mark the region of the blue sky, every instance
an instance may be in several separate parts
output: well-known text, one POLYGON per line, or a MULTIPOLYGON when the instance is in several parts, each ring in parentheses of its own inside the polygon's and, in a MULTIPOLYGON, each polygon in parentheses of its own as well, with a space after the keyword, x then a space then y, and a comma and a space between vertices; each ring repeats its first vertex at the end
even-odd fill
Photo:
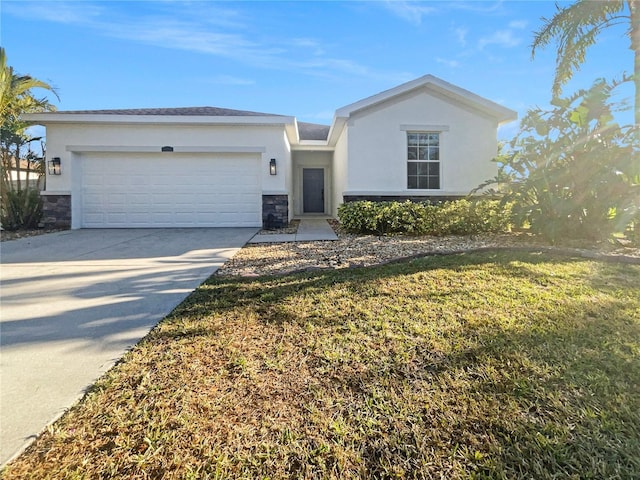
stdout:
MULTIPOLYGON (((215 106, 297 116, 302 121, 329 124, 337 108, 429 73, 518 111, 521 118, 528 108, 548 105, 555 58, 553 46, 539 53, 532 62, 529 47, 543 17, 551 17, 555 11, 554 1, 424 1, 275 2, 143 1, 32 1, 1 0, 1 37, 9 62, 17 71, 44 80, 56 87, 61 100, 53 99, 59 110, 196 106, 215 106)), ((597 45, 590 50, 584 67, 566 89, 567 93, 589 85, 598 77, 613 78, 633 70, 633 59, 623 25, 604 32, 597 45)), ((516 123, 500 128, 500 138, 510 138, 518 128, 516 123)))

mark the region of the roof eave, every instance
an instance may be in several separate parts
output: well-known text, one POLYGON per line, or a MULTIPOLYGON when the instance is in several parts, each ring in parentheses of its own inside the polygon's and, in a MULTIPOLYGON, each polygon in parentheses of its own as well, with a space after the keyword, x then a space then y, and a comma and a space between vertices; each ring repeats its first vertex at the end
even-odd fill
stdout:
POLYGON ((328 145, 335 147, 340 136, 343 130, 346 123, 348 117, 339 117, 336 111, 328 134, 327 141, 328 145))
POLYGON ((48 112, 40 113, 25 114, 22 118, 27 121, 45 125, 52 124, 92 123, 99 124, 181 124, 192 125, 196 124, 221 125, 294 125, 296 117, 284 116, 213 116, 191 115, 134 115, 94 114, 78 114, 48 112))
POLYGON ((285 124, 285 129, 288 140, 290 145, 295 145, 300 143, 299 131, 298 128, 297 119, 294 117, 290 117, 293 121, 290 123, 285 124))
POLYGON ((297 151, 334 151, 334 147, 330 145, 327 141, 319 140, 301 140, 299 144, 292 146, 292 150, 297 151))
POLYGON ((465 103, 475 108, 496 119, 500 124, 512 121, 517 119, 517 112, 462 88, 449 83, 429 74, 406 83, 374 95, 353 103, 336 110, 336 117, 343 118, 348 118, 358 112, 387 101, 395 97, 409 93, 422 88, 431 88, 455 100, 465 103))

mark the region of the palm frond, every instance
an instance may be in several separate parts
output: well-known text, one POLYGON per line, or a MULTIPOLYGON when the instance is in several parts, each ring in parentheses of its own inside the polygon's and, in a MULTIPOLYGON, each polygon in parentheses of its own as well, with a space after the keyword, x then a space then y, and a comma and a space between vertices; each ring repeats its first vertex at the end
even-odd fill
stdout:
POLYGON ((595 44, 599 35, 603 29, 619 24, 622 19, 629 19, 631 15, 622 15, 626 8, 624 0, 604 0, 600 1, 580 0, 567 7, 561 7, 556 4, 557 12, 551 19, 542 17, 543 27, 535 33, 531 49, 532 58, 535 58, 536 52, 555 42, 557 45, 555 74, 552 88, 553 96, 561 95, 562 88, 573 76, 585 61, 588 49, 595 44))

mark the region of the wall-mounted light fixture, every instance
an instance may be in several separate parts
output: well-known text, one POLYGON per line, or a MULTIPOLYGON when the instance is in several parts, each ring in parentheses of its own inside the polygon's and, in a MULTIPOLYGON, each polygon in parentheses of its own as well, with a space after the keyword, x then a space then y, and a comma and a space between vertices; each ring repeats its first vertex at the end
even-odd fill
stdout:
POLYGON ((277 159, 273 158, 270 160, 269 167, 269 171, 270 175, 276 175, 277 173, 276 160, 277 159))
POLYGON ((173 152, 174 150, 175 149, 171 146, 164 146, 162 147, 161 148, 161 152, 173 152))
POLYGON ((61 175, 61 161, 60 157, 53 157, 52 159, 48 161, 48 171, 49 175, 61 175))

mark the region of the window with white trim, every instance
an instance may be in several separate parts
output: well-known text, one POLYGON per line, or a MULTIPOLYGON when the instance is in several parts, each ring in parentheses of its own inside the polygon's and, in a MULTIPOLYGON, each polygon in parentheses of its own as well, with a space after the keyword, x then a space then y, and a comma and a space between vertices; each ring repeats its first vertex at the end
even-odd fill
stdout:
POLYGON ((439 132, 407 132, 407 158, 408 164, 407 189, 440 189, 440 136, 439 132))

